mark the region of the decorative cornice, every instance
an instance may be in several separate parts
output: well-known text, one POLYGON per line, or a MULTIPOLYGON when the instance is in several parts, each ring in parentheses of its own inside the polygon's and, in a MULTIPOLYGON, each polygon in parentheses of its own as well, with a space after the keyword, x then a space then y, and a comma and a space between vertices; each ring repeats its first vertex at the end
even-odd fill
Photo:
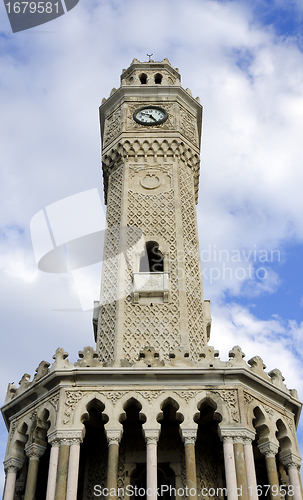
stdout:
POLYGON ((234 428, 226 427, 219 427, 219 435, 222 441, 225 442, 229 442, 240 443, 245 444, 250 443, 254 440, 255 436, 255 432, 252 430, 248 428, 242 427, 232 427, 234 428), (230 439, 233 441, 227 441, 227 439, 230 440, 230 439))

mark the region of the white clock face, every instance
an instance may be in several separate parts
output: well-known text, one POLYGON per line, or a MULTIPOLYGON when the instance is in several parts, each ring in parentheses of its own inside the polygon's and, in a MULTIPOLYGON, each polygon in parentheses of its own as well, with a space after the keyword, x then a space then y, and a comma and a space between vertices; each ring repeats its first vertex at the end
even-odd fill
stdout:
POLYGON ((166 111, 161 108, 155 107, 145 107, 135 111, 134 116, 135 121, 141 124, 146 125, 156 125, 162 123, 166 120, 167 116, 167 115, 166 111))

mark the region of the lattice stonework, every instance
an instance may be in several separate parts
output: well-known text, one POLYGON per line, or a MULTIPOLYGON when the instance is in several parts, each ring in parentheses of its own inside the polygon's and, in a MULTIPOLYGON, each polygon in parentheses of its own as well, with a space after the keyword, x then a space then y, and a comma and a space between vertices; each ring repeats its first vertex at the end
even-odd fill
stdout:
POLYGON ((188 314, 189 338, 190 351, 192 359, 197 361, 198 356, 206 342, 205 333, 203 309, 202 275, 201 276, 199 249, 197 224, 196 223, 196 214, 194 196, 193 176, 190 170, 185 166, 180 164, 179 170, 180 190, 181 196, 182 224, 184 243, 185 269, 186 283, 186 290, 188 314))
POLYGON ((107 223, 108 227, 104 251, 102 278, 102 285, 99 316, 98 353, 102 362, 106 362, 114 360, 115 346, 116 318, 116 314, 118 294, 118 265, 121 224, 122 208, 122 197, 124 168, 122 165, 110 175, 108 189, 107 223))
MULTIPOLYGON (((157 194, 142 194, 128 190, 128 226, 140 228, 143 234, 153 238, 157 241, 158 235, 169 245, 170 277, 170 303, 156 304, 133 304, 129 294, 125 300, 125 313, 123 347, 125 360, 133 361, 137 360, 140 349, 145 346, 152 345, 160 354, 161 358, 168 359, 170 351, 180 344, 180 310, 178 292, 178 276, 176 242, 175 206, 173 189, 157 194)), ((131 274, 127 271, 126 276, 126 290, 132 290, 131 274)))

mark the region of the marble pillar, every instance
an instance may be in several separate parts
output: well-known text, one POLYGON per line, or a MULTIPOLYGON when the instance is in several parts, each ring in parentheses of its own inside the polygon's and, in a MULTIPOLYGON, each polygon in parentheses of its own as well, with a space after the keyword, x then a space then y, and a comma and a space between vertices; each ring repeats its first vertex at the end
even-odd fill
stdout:
POLYGON ((73 438, 70 444, 69 461, 68 468, 67 485, 66 500, 77 500, 78 478, 79 471, 80 449, 80 445, 83 439, 79 438, 73 438))
POLYGON ((292 500, 302 500, 302 491, 299 473, 301 461, 301 458, 291 453, 281 458, 282 463, 286 467, 289 478, 289 485, 293 487, 293 491, 292 500))
POLYGON ((22 468, 24 461, 23 459, 11 457, 10 459, 4 461, 4 467, 6 475, 5 487, 4 492, 3 500, 13 500, 15 492, 16 479, 18 470, 22 468))
POLYGON ((247 481, 249 500, 258 500, 257 487, 257 482, 256 475, 254 458, 252 442, 253 439, 246 437, 244 440, 244 451, 246 471, 247 477, 247 481))
POLYGON ((181 429, 181 433, 184 444, 185 457, 186 475, 186 485, 188 488, 188 498, 192 500, 197 500, 197 484, 196 467, 195 448, 195 444, 197 433, 197 429, 181 429))
POLYGON ((106 434, 108 443, 108 459, 107 482, 107 488, 112 491, 113 495, 111 493, 110 498, 113 500, 117 500, 117 489, 118 471, 119 449, 119 445, 122 435, 122 430, 118 429, 119 430, 112 430, 108 429, 110 430, 106 430, 106 434))
POLYGON ((246 467, 244 449, 244 441, 243 437, 234 437, 234 450, 235 462, 236 474, 238 490, 238 498, 241 500, 248 500, 248 487, 246 467))
POLYGON ((146 491, 148 500, 157 500, 157 443, 159 438, 160 430, 158 429, 151 429, 145 430, 144 428, 144 432, 146 443, 146 491))
POLYGON ((276 455, 278 451, 278 445, 274 443, 268 441, 258 445, 259 450, 265 457, 268 480, 268 483, 270 487, 269 493, 270 497, 270 500, 280 500, 281 498, 279 487, 280 487, 279 482, 277 469, 276 462, 276 455))
POLYGON ((55 439, 51 444, 51 448, 49 464, 48 475, 47 489, 46 496, 46 500, 54 500, 55 498, 56 479, 57 475, 57 471, 59 452, 59 442, 55 439))
POLYGON ((25 453, 29 458, 29 462, 26 483, 25 491, 24 500, 35 500, 35 496, 37 483, 38 474, 39 462, 40 457, 44 454, 46 447, 34 443, 25 448, 25 453))
POLYGON ((68 471, 69 458, 70 446, 67 440, 63 439, 60 441, 58 461, 56 482, 55 495, 55 500, 66 500, 67 481, 68 471))
POLYGON ((234 453, 233 437, 225 436, 222 437, 223 443, 224 464, 225 470, 225 474, 227 493, 227 500, 237 500, 238 497, 237 492, 237 482, 234 453))

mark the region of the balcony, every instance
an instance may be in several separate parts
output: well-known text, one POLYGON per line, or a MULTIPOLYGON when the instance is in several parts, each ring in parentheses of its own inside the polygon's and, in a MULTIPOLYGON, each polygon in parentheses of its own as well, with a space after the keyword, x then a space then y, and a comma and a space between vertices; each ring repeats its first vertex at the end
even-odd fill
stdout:
POLYGON ((134 302, 138 303, 142 301, 138 299, 146 299, 142 302, 150 302, 152 298, 154 302, 168 302, 169 284, 169 272, 139 272, 137 273, 133 273, 133 292, 134 302))

